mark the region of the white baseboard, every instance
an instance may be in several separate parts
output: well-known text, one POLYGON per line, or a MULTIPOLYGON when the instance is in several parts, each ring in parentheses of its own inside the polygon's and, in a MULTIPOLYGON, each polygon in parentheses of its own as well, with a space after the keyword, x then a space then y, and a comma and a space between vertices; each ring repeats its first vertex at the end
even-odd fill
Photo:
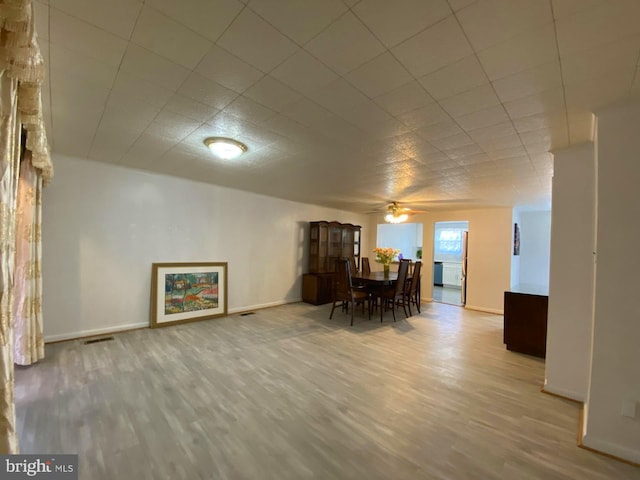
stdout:
POLYGON ((504 315, 504 310, 502 309, 495 309, 484 307, 468 305, 465 305, 464 309, 467 309, 477 311, 494 314, 499 315, 504 315))
MULTIPOLYGON (((61 334, 49 335, 45 335, 45 343, 49 343, 76 339, 114 333, 141 328, 149 327, 149 321, 137 323, 88 330, 84 330, 61 334)), ((228 314, 232 314, 287 304, 303 301, 300 299, 285 300, 234 308, 228 310, 228 314)))
POLYGON ((586 434, 582 438, 582 445, 588 448, 596 450, 602 453, 608 454, 633 463, 640 464, 640 450, 630 448, 623 446, 601 439, 586 434))
POLYGON ((561 388, 556 387, 552 385, 547 382, 546 381, 543 387, 544 392, 564 397, 580 402, 584 403, 585 401, 584 395, 578 393, 573 391, 561 388))
POLYGON ((291 299, 265 303, 261 304, 257 304, 233 308, 228 310, 228 314, 232 314, 254 310, 272 307, 293 303, 301 302, 303 298, 299 298, 295 299, 291 299))
POLYGON ((48 343, 75 339, 100 335, 114 333, 141 328, 149 327, 149 321, 138 323, 101 328, 97 329, 85 330, 61 334, 51 335, 45 335, 45 343, 48 343))

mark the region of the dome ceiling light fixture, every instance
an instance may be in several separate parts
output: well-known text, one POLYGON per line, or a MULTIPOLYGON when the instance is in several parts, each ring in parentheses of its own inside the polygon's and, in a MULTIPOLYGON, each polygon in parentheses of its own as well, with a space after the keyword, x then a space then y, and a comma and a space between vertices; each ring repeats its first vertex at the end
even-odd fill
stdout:
POLYGON ((209 148, 214 156, 223 159, 233 159, 238 157, 248 150, 247 146, 240 142, 230 138, 218 137, 209 137, 204 140, 204 144, 209 148))

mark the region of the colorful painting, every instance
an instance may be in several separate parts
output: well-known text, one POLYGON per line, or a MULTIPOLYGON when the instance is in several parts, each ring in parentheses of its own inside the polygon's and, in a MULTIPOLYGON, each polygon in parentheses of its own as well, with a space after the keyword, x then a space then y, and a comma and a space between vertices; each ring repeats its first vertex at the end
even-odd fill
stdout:
POLYGON ((206 272, 204 273, 171 273, 165 274, 165 315, 175 314, 201 310, 205 310, 218 307, 218 272, 206 272))
POLYGON ((227 263, 210 263, 191 263, 153 264, 152 273, 152 296, 151 327, 171 325, 184 322, 227 315, 226 298, 227 263))

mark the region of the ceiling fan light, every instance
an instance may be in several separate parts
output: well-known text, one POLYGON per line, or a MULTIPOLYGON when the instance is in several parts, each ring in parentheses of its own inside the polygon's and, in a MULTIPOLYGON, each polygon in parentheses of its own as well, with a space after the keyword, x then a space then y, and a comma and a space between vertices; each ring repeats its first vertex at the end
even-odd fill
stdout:
POLYGON ((240 142, 229 138, 217 137, 209 137, 204 140, 204 144, 209 148, 214 156, 223 159, 233 159, 238 157, 247 151, 247 146, 240 142))
POLYGON ((388 223, 395 223, 393 224, 401 223, 405 222, 408 218, 408 214, 402 214, 398 215, 391 213, 389 213, 385 215, 385 221, 388 223))

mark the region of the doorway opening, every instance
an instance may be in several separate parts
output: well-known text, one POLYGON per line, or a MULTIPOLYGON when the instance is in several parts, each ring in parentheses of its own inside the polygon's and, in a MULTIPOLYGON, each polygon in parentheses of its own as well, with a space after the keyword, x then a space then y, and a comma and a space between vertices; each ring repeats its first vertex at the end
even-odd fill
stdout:
POLYGON ((441 303, 464 306, 466 302, 467 267, 468 221, 458 221, 456 222, 436 222, 434 226, 433 273, 433 301, 441 303))

